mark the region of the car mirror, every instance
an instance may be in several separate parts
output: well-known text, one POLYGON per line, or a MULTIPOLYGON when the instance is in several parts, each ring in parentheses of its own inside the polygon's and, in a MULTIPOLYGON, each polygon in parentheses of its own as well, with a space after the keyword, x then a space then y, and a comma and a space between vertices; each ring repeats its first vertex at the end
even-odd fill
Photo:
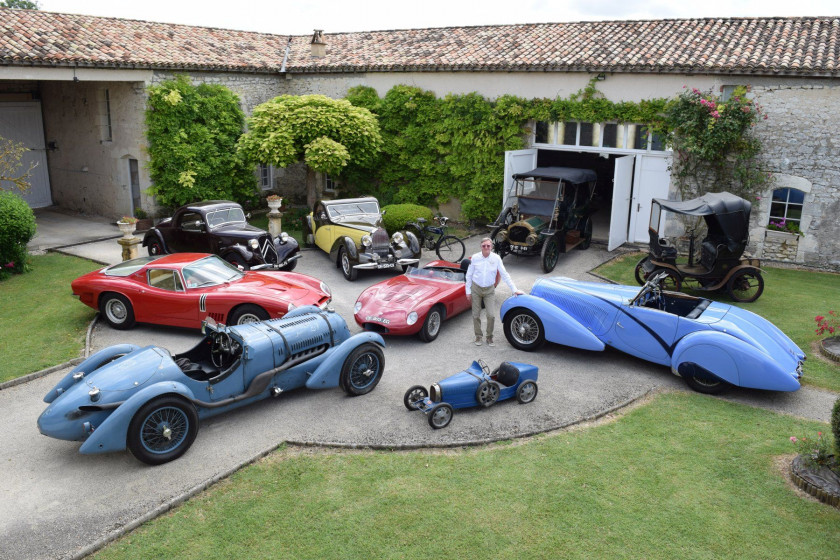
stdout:
POLYGON ((251 214, 250 212, 245 215, 246 220, 250 220, 251 218, 251 214))

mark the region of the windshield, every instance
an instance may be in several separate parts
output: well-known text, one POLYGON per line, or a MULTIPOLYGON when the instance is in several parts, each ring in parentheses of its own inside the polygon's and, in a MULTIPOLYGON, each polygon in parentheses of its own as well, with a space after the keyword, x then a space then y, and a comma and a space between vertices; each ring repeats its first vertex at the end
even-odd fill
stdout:
POLYGON ((651 212, 649 225, 649 229, 657 234, 659 231, 660 220, 661 214, 661 206, 656 201, 652 201, 651 212))
POLYGON ((516 196, 553 200, 557 197, 560 184, 556 181, 538 180, 531 179, 523 180, 519 179, 517 182, 516 196))
POLYGON ((407 277, 420 278, 443 281, 458 282, 465 282, 465 271, 456 271, 446 268, 423 268, 409 267, 405 274, 407 277))
POLYGON ((208 224, 211 228, 230 223, 244 223, 246 220, 243 210, 239 207, 233 207, 208 213, 206 217, 208 224))
POLYGON ((108 276, 125 277, 134 273, 147 264, 162 257, 164 255, 157 255, 153 256, 148 256, 130 260, 119 263, 104 269, 103 273, 108 276))
POLYGON ((184 279, 188 288, 196 288, 217 285, 227 282, 233 282, 242 278, 245 275, 235 267, 214 254, 184 267, 183 272, 184 279))
POLYGON ((374 201, 367 201, 363 202, 347 203, 329 205, 327 209, 330 218, 334 219, 347 216, 365 214, 379 214, 380 212, 378 202, 374 201))

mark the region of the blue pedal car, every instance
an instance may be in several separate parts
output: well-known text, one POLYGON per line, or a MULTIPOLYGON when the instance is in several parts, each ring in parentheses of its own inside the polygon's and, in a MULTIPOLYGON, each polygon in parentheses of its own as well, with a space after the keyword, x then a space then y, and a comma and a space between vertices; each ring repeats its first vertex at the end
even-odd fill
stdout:
POLYGON ((538 368, 532 365, 514 362, 504 362, 492 372, 483 360, 474 361, 467 369, 431 385, 429 392, 421 385, 411 386, 404 395, 404 404, 409 411, 419 410, 427 414, 429 425, 436 430, 446 427, 451 421, 454 409, 473 407, 488 407, 499 401, 515 397, 522 404, 531 403, 537 396, 538 388, 537 384, 538 368))
POLYGON ((161 347, 124 344, 108 347, 88 358, 64 377, 44 398, 49 405, 37 420, 41 434, 58 439, 82 442, 80 453, 91 454, 129 449, 136 458, 148 464, 160 464, 179 458, 192 445, 198 430, 199 420, 304 386, 311 389, 341 387, 349 396, 363 395, 373 390, 380 381, 384 367, 383 340, 379 334, 367 332, 351 336, 345 320, 336 313, 305 305, 288 313, 283 318, 228 327, 209 320, 205 323, 203 340, 191 350, 173 357, 161 347))

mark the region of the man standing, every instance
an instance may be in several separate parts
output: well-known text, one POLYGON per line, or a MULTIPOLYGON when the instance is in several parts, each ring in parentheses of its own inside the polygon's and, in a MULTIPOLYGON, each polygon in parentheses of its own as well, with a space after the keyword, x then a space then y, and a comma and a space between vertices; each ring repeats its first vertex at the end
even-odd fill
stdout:
POLYGON ((466 275, 466 294, 471 303, 476 346, 482 346, 482 332, 480 316, 482 301, 486 310, 487 318, 486 341, 489 346, 494 346, 493 333, 496 309, 495 304, 495 287, 498 274, 516 296, 524 293, 516 288, 510 276, 506 270, 499 255, 492 252, 493 244, 490 238, 484 238, 481 242, 481 252, 473 255, 466 275))

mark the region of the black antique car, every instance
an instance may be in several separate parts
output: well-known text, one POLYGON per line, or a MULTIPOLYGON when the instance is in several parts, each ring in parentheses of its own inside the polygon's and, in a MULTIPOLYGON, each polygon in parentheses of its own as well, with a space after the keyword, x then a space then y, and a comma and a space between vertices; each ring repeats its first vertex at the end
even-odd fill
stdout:
POLYGON ((759 259, 741 258, 749 239, 749 223, 751 203, 728 192, 706 194, 688 201, 673 201, 653 198, 649 226, 649 254, 640 260, 635 269, 635 279, 642 285, 648 278, 664 271, 668 276, 662 281, 671 291, 680 291, 683 286, 695 291, 712 291, 725 288, 732 299, 741 302, 753 302, 762 294, 764 285, 759 259), (695 232, 689 231, 688 261, 678 263, 678 250, 673 241, 659 235, 664 211, 704 219, 706 232, 700 246, 699 262, 695 262, 695 232))
POLYGON ((269 233, 248 224, 242 207, 235 202, 213 200, 187 205, 177 209, 172 217, 163 220, 145 234, 142 245, 146 247, 150 255, 183 252, 215 253, 229 262, 244 269, 278 269, 288 271, 294 269, 301 255, 297 241, 284 232, 272 239, 269 233))
POLYGON ((345 279, 352 281, 357 278, 358 270, 405 268, 418 263, 421 255, 421 248, 417 238, 412 232, 395 232, 390 237, 381 223, 382 216, 377 199, 372 197, 331 200, 323 200, 316 202, 312 213, 306 217, 306 225, 309 231, 310 241, 330 255, 330 259, 341 269, 345 279))
POLYGON ((542 271, 549 273, 555 268, 560 253, 564 253, 573 248, 587 249, 591 243, 592 231, 592 197, 597 179, 596 173, 588 169, 557 167, 540 167, 525 173, 516 174, 504 208, 494 223, 491 238, 494 243, 494 251, 503 258, 509 254, 520 256, 540 255, 542 271))

